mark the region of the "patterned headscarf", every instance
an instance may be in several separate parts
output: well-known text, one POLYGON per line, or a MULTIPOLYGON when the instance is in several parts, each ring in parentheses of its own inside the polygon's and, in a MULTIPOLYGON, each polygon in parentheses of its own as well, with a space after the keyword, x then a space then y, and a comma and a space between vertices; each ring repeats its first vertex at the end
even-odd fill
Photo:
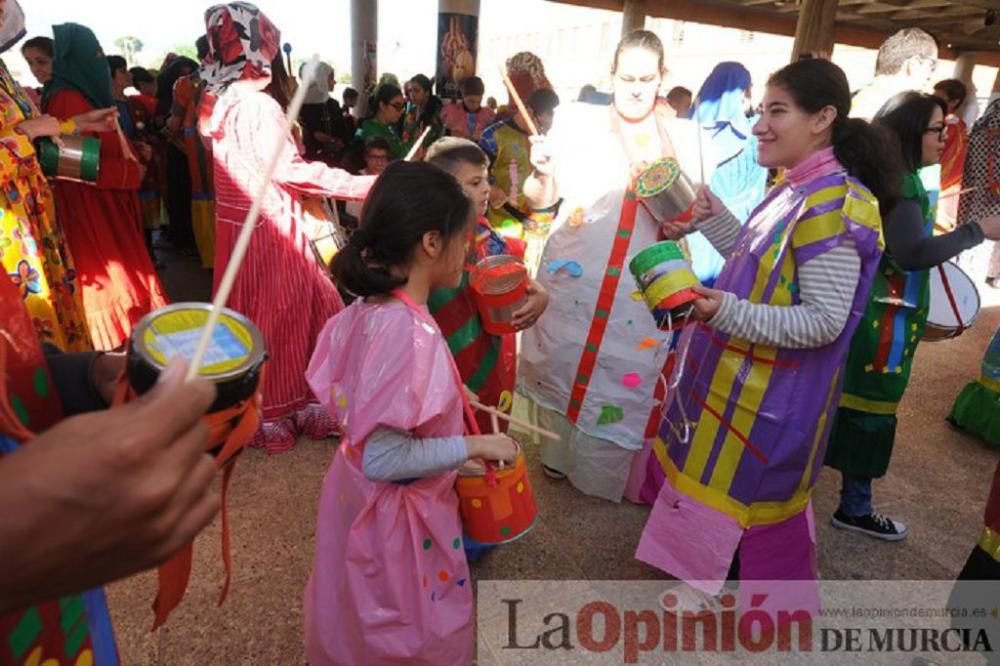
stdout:
MULTIPOLYGON (((506 61, 507 74, 521 99, 526 102, 528 98, 537 90, 543 88, 552 89, 552 85, 546 77, 542 60, 536 55, 527 51, 516 53, 506 61)), ((514 103, 511 97, 509 103, 509 108, 514 109, 514 103)))
POLYGON ((6 52, 26 34, 24 13, 17 0, 0 0, 0 36, 0 53, 6 52))
POLYGON ((271 80, 271 64, 280 49, 280 32, 274 25, 255 5, 245 2, 232 2, 227 4, 210 7, 205 14, 207 36, 209 43, 209 56, 200 71, 200 76, 206 83, 206 90, 220 97, 232 83, 242 80, 249 80, 257 82, 259 89, 264 89, 271 80))

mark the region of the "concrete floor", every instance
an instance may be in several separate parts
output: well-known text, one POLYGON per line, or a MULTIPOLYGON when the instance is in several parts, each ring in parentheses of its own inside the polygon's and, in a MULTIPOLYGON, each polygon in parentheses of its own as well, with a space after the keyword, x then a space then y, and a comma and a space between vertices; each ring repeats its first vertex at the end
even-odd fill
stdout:
MULTIPOLYGON (((274 458, 250 449, 240 459, 231 484, 229 503, 232 530, 233 582, 225 605, 216 607, 222 576, 218 521, 196 540, 193 578, 182 604, 159 632, 150 633, 156 576, 149 572, 110 586, 109 598, 124 664, 303 664, 301 593, 311 565, 315 514, 320 485, 337 443, 302 440, 294 451, 274 458)), ((827 469, 815 493, 821 573, 827 579, 952 579, 960 569, 977 534, 990 479, 1000 453, 949 427, 944 419, 962 386, 977 375, 982 353, 1000 322, 1000 293, 983 294, 989 300, 974 328, 953 341, 921 345, 917 354, 913 380, 901 407, 895 454, 889 474, 875 485, 876 508, 908 524, 912 534, 902 543, 889 544, 832 529, 827 521, 836 506, 839 477, 827 469)), ((657 579, 665 575, 632 558, 648 509, 626 503, 617 505, 581 495, 565 482, 554 482, 538 472, 537 448, 528 447, 533 487, 542 514, 532 534, 500 549, 472 567, 478 579, 657 579)), ((188 259, 173 259, 163 276, 174 299, 207 298, 207 277, 188 259)))

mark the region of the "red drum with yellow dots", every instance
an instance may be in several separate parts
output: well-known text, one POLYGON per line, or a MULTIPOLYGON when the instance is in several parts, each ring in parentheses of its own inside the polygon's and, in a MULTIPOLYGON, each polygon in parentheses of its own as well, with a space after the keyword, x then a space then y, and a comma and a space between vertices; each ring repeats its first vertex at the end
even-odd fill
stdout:
POLYGON ((530 483, 523 453, 519 451, 515 463, 511 466, 500 468, 491 463, 486 466, 481 463, 470 461, 460 471, 455 485, 460 502, 460 510, 464 532, 468 537, 482 544, 497 545, 516 540, 531 530, 539 515, 530 483))

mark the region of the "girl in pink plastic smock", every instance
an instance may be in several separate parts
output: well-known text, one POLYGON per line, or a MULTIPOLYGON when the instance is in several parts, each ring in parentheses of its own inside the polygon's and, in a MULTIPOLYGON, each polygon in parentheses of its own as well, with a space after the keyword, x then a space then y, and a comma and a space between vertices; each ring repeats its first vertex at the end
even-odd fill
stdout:
POLYGON ((332 271, 339 284, 362 298, 328 321, 320 336, 306 374, 309 385, 344 433, 323 486, 317 523, 315 564, 305 591, 305 640, 310 664, 471 664, 473 652, 473 592, 463 548, 458 499, 454 489, 457 468, 471 458, 514 460, 515 443, 503 434, 464 436, 463 414, 469 412, 449 347, 426 307, 431 290, 459 286, 469 237, 477 214, 455 178, 429 163, 392 164, 378 179, 365 206, 359 228, 333 262, 332 271))

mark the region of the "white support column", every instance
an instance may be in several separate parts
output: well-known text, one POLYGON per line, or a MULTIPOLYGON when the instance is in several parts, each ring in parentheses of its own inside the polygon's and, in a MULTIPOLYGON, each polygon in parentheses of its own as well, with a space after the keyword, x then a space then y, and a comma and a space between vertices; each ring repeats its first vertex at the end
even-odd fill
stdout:
POLYGON ((367 99, 371 88, 378 80, 377 57, 378 11, 378 0, 351 0, 350 10, 351 20, 351 65, 352 87, 359 91, 360 97, 356 112, 360 118, 366 113, 367 99))

